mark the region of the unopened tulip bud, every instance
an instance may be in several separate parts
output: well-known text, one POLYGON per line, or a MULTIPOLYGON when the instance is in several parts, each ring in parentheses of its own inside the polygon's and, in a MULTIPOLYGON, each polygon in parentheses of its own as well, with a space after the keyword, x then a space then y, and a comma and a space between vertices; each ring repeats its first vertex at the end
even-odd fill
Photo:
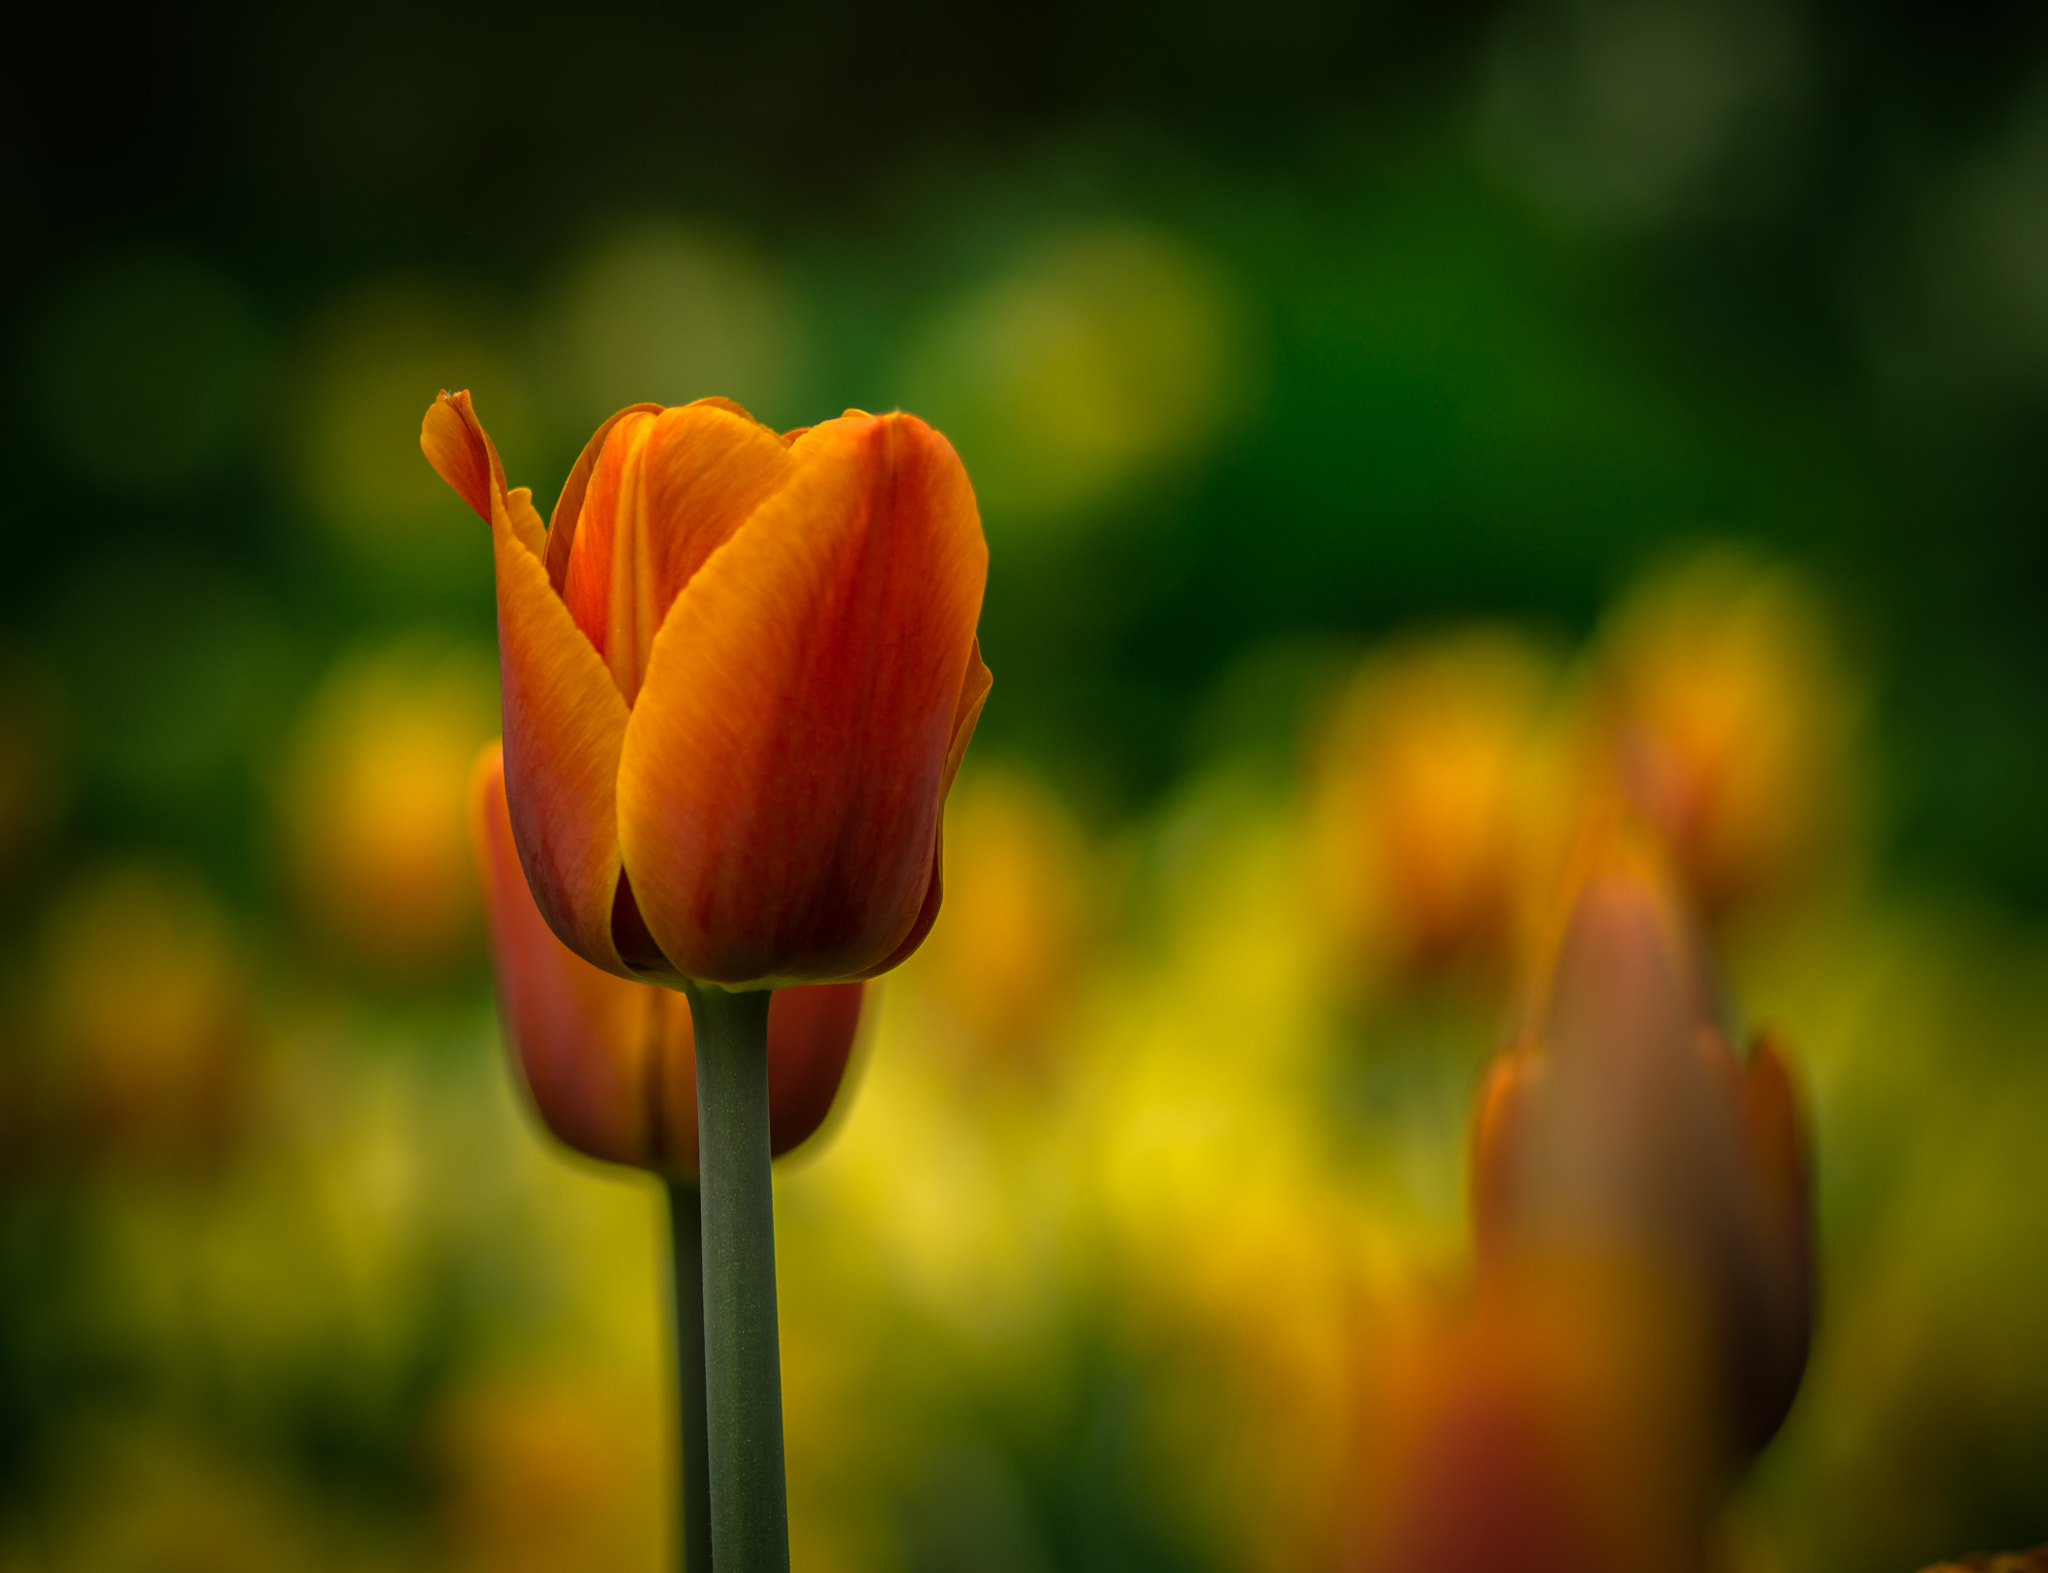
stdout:
POLYGON ((1802 1118, 1783 1056, 1770 1036, 1759 1037, 1746 1060, 1735 1055, 1719 1026, 1697 942, 1666 880, 1639 854, 1609 848, 1582 878, 1527 1033, 1492 1066, 1480 1098, 1474 1133, 1474 1208, 1483 1268, 1607 1252, 1663 1272, 1704 1310, 1716 1351, 1733 1451, 1743 1457, 1762 1446, 1782 1423, 1803 1373, 1810 1333, 1812 1286, 1809 1195, 1802 1118))
MULTIPOLYGON (((659 986, 635 983, 601 971, 572 953, 550 930, 531 895, 514 846, 500 747, 492 744, 478 760, 471 786, 471 809, 505 1031, 535 1109, 555 1137, 586 1156, 694 1180, 698 1163, 697 1100, 692 1019, 684 995, 659 986)), ((824 1123, 842 1082, 857 1031, 865 985, 852 983, 778 990, 769 1007, 770 1147, 779 1155, 799 1145, 824 1123)))

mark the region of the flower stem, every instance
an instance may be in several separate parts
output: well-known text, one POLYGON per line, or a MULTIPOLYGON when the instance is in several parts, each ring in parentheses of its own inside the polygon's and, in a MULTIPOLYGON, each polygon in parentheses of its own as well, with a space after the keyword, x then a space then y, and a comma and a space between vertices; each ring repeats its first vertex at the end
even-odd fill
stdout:
POLYGON ((712 1547, 706 1406, 702 1232, 698 1185, 686 1180, 670 1180, 668 1194, 673 1251, 673 1304, 679 1425, 680 1513, 676 1540, 684 1573, 708 1573, 712 1566, 712 1547))
POLYGON ((767 1061, 768 990, 733 992, 693 982, 687 988, 695 1031, 703 1253, 705 1353, 712 1547, 717 1573, 786 1573, 789 1567, 775 1274, 767 1061))

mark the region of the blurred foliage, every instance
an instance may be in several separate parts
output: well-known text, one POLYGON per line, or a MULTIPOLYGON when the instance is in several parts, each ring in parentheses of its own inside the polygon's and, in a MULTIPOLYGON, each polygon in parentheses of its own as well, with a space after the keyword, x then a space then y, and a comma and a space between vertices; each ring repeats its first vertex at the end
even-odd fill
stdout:
POLYGON ((793 1527, 804 1568, 1285 1568, 1334 1565, 1393 1468, 1360 1435, 1433 1392, 1515 1408, 1552 1378, 1544 1332, 1444 1314, 1465 1274, 1462 1150, 1473 1087, 1583 816, 1619 803, 1661 831, 1722 948, 1737 1016, 1780 1026, 1807 1076, 1819 1152, 1823 1319, 1805 1394, 1725 1517, 1726 1567, 1880 1572, 2048 1534, 2048 1229, 2035 1136, 2048 1103, 2048 748, 2041 444, 2048 402, 2048 25, 2038 7, 1758 0, 1394 0, 1371 7, 1112 7, 704 12, 630 5, 594 29, 542 7, 214 8, 131 19, 45 10, 0 66, 9 568, 0 606, 0 1567, 83 1569, 659 1566, 666 1450, 656 1193, 548 1150, 521 1116, 494 1047, 459 811, 466 762, 492 727, 488 548, 415 449, 435 389, 465 386, 543 508, 596 419, 621 402, 729 393, 780 426, 902 403, 952 434, 980 486, 993 557, 982 641, 998 683, 952 809, 947 915, 886 996, 863 1086, 779 1192, 793 1527))

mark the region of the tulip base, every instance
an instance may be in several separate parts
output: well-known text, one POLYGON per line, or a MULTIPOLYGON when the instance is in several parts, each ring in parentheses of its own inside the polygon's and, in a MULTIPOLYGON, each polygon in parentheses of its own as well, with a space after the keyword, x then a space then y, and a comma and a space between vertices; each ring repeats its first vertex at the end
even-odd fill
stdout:
POLYGON ((767 1030, 770 991, 729 992, 708 984, 687 984, 695 1032, 702 1234, 703 1308, 711 1538, 717 1573, 786 1573, 789 1568, 770 1159, 767 1030))
POLYGON ((688 1573, 708 1573, 712 1560, 706 1394, 701 1214, 698 1187, 688 1180, 668 1181, 673 1271, 673 1316, 678 1406, 679 1521, 676 1527, 680 1566, 688 1573))

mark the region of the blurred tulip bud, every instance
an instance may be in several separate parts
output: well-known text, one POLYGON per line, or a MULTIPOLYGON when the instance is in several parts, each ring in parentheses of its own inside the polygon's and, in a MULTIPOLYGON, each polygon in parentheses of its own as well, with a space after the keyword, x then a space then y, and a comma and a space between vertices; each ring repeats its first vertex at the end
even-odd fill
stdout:
POLYGON ((1697 1344, 1648 1278, 1578 1261, 1487 1280, 1471 1307, 1441 1312, 1385 1352, 1360 1497, 1362 1566, 1374 1573, 1694 1573, 1703 1568, 1708 1505, 1700 1488, 1697 1344))
MULTIPOLYGON (((492 744, 476 762, 470 791, 476 854, 484 888, 503 1024, 534 1106, 546 1126, 567 1146, 594 1158, 692 1180, 696 1174, 698 1146, 693 1024, 682 993, 622 979, 589 965, 554 937, 531 894, 514 843, 500 746, 492 744)), ((797 1147, 825 1122, 842 1084, 858 1029, 865 985, 855 982, 777 990, 770 1004, 768 1035, 771 1149, 777 1156, 797 1147)))
POLYGON ((1784 1059, 1773 1038, 1759 1036, 1746 1061, 1736 1057, 1716 1022, 1701 954, 1671 888, 1642 847, 1599 842, 1573 895, 1563 932, 1522 1040, 1497 1058, 1482 1089, 1474 1135, 1474 1212, 1483 1267, 1614 1252, 1664 1275, 1701 1306, 1715 1341, 1730 1448, 1737 1459, 1753 1454, 1776 1432, 1798 1389, 1809 1344, 1812 1294, 1811 1226, 1803 1120, 1784 1059))
POLYGON ((961 784, 949 803, 946 824, 949 901, 916 961, 916 978, 946 1016, 947 1036, 986 1054, 1011 1059, 1036 1050, 1071 992, 1082 953, 1086 868, 1079 833, 1056 801, 1037 782, 1020 775, 984 769, 961 784))
POLYGON ((1502 965, 1511 953, 1527 864, 1540 850, 1550 795, 1542 757, 1542 721, 1554 675, 1538 652, 1510 633, 1482 628, 1412 645, 1371 662, 1354 680, 1341 701, 1315 767, 1311 824, 1316 868, 1328 910, 1350 954, 1398 976, 1461 964, 1502 965))
POLYGON ((44 974, 42 1027, 60 1111, 59 1128, 74 1132, 86 1150, 145 1164, 191 1166, 217 1159, 238 1130, 247 1100, 254 1045, 253 1007, 247 973, 226 916, 196 881, 166 870, 132 865, 82 881, 62 898, 50 921, 44 974))
POLYGON ((1697 909, 1715 920, 1796 888, 1836 833, 1849 780, 1845 761, 1854 708, 1832 658, 1820 614, 1791 578, 1717 553, 1643 585, 1623 605, 1607 633, 1601 664, 1600 763, 1635 812, 1659 832, 1697 909))
POLYGON ((444 975, 471 955, 476 933, 476 896, 467 843, 465 793, 474 754, 496 725, 496 687, 489 662, 481 653, 416 638, 344 658, 328 676, 303 717, 286 780, 283 814, 288 869, 300 904, 323 940, 354 962, 388 978, 417 982, 444 975))

